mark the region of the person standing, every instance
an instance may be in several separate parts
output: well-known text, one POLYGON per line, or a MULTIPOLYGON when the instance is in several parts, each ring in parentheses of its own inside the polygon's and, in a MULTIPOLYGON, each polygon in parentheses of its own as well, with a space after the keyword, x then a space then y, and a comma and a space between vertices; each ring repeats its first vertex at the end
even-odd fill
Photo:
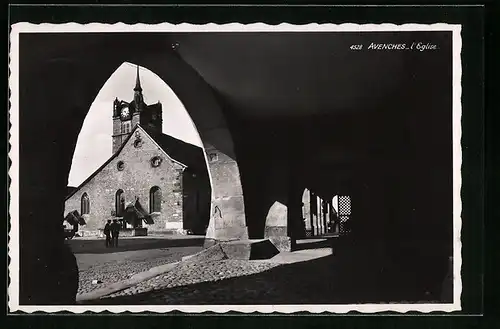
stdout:
POLYGON ((104 233, 106 238, 106 243, 105 241, 106 248, 111 247, 112 247, 111 232, 111 220, 108 220, 104 228, 103 233, 104 233))
POLYGON ((114 247, 118 247, 118 240, 120 228, 120 226, 116 219, 115 219, 111 225, 112 244, 114 247))

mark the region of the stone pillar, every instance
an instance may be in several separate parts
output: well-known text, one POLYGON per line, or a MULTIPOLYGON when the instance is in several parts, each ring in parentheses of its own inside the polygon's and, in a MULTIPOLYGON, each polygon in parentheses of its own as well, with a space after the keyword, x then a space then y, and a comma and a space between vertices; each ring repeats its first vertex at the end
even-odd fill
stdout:
MULTIPOLYGON (((66 195, 66 183, 71 162, 72 148, 71 141, 66 142, 67 136, 57 134, 57 124, 52 124, 42 118, 24 121, 25 124, 21 130, 20 141, 22 145, 17 163, 13 162, 12 166, 19 166, 21 175, 16 180, 19 185, 19 202, 14 206, 18 208, 18 218, 13 217, 19 224, 20 278, 19 303, 26 305, 63 305, 74 304, 78 286, 78 269, 75 257, 69 247, 64 241, 62 224, 64 220, 64 205, 63 201, 66 195), (52 128, 42 134, 34 134, 37 130, 36 124, 45 127, 52 128), (62 142, 55 143, 56 139, 62 142)), ((38 109, 42 113, 51 111, 42 107, 38 109)))
POLYGON ((56 65, 45 67, 38 65, 37 70, 21 70, 20 78, 23 82, 19 92, 19 111, 15 114, 26 113, 25 119, 13 121, 12 130, 17 131, 18 141, 12 141, 12 154, 18 154, 12 157, 12 183, 17 185, 18 196, 12 196, 11 203, 17 209, 11 213, 12 222, 16 221, 19 225, 19 298, 18 303, 22 305, 67 305, 74 304, 78 286, 78 269, 76 260, 70 248, 64 241, 63 228, 64 200, 66 195, 67 181, 74 149, 80 126, 84 119, 80 111, 80 97, 85 98, 87 89, 82 88, 79 93, 72 93, 62 86, 72 86, 71 77, 76 76, 73 71, 64 67, 60 68, 56 65), (74 96, 73 103, 66 102, 65 97, 70 98, 74 96), (51 79, 44 79, 50 73, 51 79))
POLYGON ((339 234, 340 232, 340 221, 338 211, 338 205, 336 210, 333 204, 333 198, 332 201, 332 212, 333 212, 335 232, 333 233, 339 234))
POLYGON ((318 216, 317 216, 318 234, 319 235, 320 235, 324 234, 323 219, 323 215, 322 200, 319 196, 317 199, 318 216))
POLYGON ((322 204, 323 220, 323 225, 324 233, 328 233, 328 215, 329 217, 328 209, 328 205, 326 200, 322 200, 322 204))
POLYGON ((316 201, 316 197, 312 191, 309 191, 309 217, 311 233, 312 236, 317 235, 316 228, 317 230, 317 226, 315 224, 315 215, 316 217, 315 213, 314 215, 315 209, 314 205, 316 201))
POLYGON ((292 244, 291 239, 288 235, 288 207, 277 201, 271 206, 266 217, 266 223, 265 228, 264 237, 269 239, 276 247, 280 251, 291 251, 292 244))
POLYGON ((332 231, 329 233, 335 233, 336 231, 336 223, 335 221, 333 208, 332 204, 332 200, 329 200, 327 206, 328 206, 329 216, 329 223, 331 223, 332 231))
POLYGON ((209 168, 212 188, 211 214, 206 236, 206 246, 210 246, 217 241, 223 242, 237 240, 248 240, 248 231, 245 218, 245 212, 243 194, 240 177, 239 169, 236 161, 214 147, 210 145, 205 145, 205 149, 209 168))
POLYGON ((318 216, 317 200, 317 196, 315 193, 311 192, 311 200, 310 198, 311 206, 311 217, 313 229, 313 232, 315 236, 319 235, 318 216))
POLYGON ((387 182, 381 183, 379 179, 373 179, 366 184, 368 185, 359 184, 355 187, 351 187, 346 194, 350 196, 351 204, 351 214, 347 223, 351 229, 351 235, 358 237, 363 240, 368 241, 385 235, 386 231, 384 228, 384 224, 390 216, 387 211, 391 209, 391 204, 386 204, 387 195, 386 186, 387 182))
POLYGON ((302 238, 305 234, 304 229, 304 225, 302 217, 302 205, 301 207, 302 202, 300 196, 298 199, 296 196, 292 199, 289 199, 288 204, 288 215, 289 235, 292 240, 292 246, 296 240, 302 238))
POLYGON ((304 224, 306 232, 310 232, 311 236, 312 234, 312 224, 310 219, 311 217, 310 195, 309 189, 305 189, 302 198, 302 220, 304 224))

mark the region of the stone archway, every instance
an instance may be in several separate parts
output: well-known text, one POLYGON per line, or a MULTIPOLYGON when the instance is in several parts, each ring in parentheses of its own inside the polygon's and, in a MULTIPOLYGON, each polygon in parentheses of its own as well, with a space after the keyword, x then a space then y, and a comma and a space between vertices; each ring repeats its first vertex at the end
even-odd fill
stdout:
POLYGON ((192 119, 209 154, 217 154, 217 161, 207 163, 212 187, 212 214, 206 238, 211 240, 239 239, 248 237, 240 176, 231 133, 224 116, 210 88, 198 74, 166 46, 158 47, 156 43, 137 36, 132 43, 137 47, 130 47, 131 40, 121 36, 97 35, 83 35, 78 37, 79 43, 57 42, 58 34, 44 35, 25 35, 19 38, 19 126, 19 146, 19 162, 11 165, 19 167, 19 211, 20 267, 20 304, 74 304, 78 282, 76 260, 64 243, 62 226, 67 180, 78 135, 93 100, 108 77, 125 61, 132 62, 152 70, 169 85, 183 103, 192 119), (41 52, 29 51, 38 45, 45 44, 51 51, 41 52), (39 273, 36 282, 31 278, 32 273, 39 273), (60 50, 47 44, 62 45, 60 50), (108 52, 110 46, 114 51, 108 52))
POLYGON ((139 57, 133 57, 134 63, 146 68, 155 73, 171 88, 183 104, 191 118, 199 134, 205 150, 205 156, 212 190, 211 211, 211 216, 206 236, 207 242, 241 239, 247 239, 248 235, 242 187, 239 168, 235 153, 232 135, 224 115, 210 88, 202 78, 173 52, 169 51, 164 53, 151 55, 146 54, 139 57))
POLYGON ((314 230, 315 226, 317 226, 314 222, 313 203, 316 200, 312 196, 311 192, 308 188, 304 188, 302 196, 302 215, 304 223, 305 229, 305 233, 306 237, 314 236, 314 230))

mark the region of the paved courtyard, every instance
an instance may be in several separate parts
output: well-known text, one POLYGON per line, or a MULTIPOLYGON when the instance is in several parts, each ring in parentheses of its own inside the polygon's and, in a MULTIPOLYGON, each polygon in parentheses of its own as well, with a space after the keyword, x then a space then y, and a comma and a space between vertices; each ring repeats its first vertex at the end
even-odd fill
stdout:
MULTIPOLYGON (((279 254, 269 260, 239 260, 206 258, 206 260, 196 258, 184 260, 170 270, 125 289, 99 299, 87 300, 83 304, 139 305, 268 304, 330 304, 400 302, 434 302, 436 296, 422 295, 415 286, 418 280, 409 273, 404 273, 389 262, 381 262, 377 256, 382 250, 351 247, 349 251, 337 252, 328 241, 317 241, 310 239, 297 244, 297 251, 279 254)), ((123 241, 122 247, 127 251, 107 252, 98 253, 98 245, 93 254, 88 251, 84 241, 72 241, 74 249, 86 251, 76 254, 80 267, 80 293, 87 292, 127 278, 136 273, 148 270, 155 266, 178 261, 184 256, 192 254, 202 250, 202 239, 193 238, 184 240, 152 239, 142 239, 123 241), (92 284, 92 279, 103 281, 98 284, 92 284)))
MULTIPOLYGON (((104 302, 121 302, 122 298, 125 303, 134 302, 147 295, 147 300, 157 304, 165 304, 192 303, 217 301, 221 298, 227 298, 228 291, 210 288, 210 292, 201 284, 219 283, 226 280, 252 275, 258 274, 278 266, 279 264, 266 261, 222 260, 219 261, 209 261, 200 263, 194 262, 184 262, 180 264, 172 270, 164 274, 145 281, 135 286, 109 296, 104 302), (172 289, 180 293, 163 293, 172 289), (131 299, 123 298, 118 297, 131 296, 131 299), (222 295, 218 296, 220 292, 222 295)), ((252 287, 243 287, 246 291, 252 287)), ((245 296, 237 296, 241 298, 245 296)))
POLYGON ((106 248, 104 239, 96 239, 78 238, 68 241, 76 257, 79 268, 79 285, 78 294, 86 293, 113 283, 130 278, 134 274, 148 270, 153 267, 181 260, 183 256, 191 255, 202 250, 203 238, 195 236, 177 237, 159 236, 153 237, 120 238, 118 248, 106 248))
MULTIPOLYGON (((148 305, 197 305, 210 304, 215 305, 232 304, 323 304, 357 302, 359 296, 370 293, 372 301, 376 301, 380 296, 372 294, 368 291, 367 281, 359 283, 354 291, 352 284, 347 285, 334 275, 333 269, 337 262, 335 256, 325 252, 325 256, 305 261, 294 262, 287 264, 273 259, 248 261, 238 260, 221 260, 202 262, 185 262, 167 273, 143 282, 138 285, 98 300, 90 301, 91 304, 148 305)), ((361 273, 352 275, 359 278, 361 273)), ((317 249, 313 252, 321 251, 325 249, 317 249)))
POLYGON ((376 256, 379 251, 374 248, 368 254, 366 249, 352 249, 347 252, 336 253, 322 242, 310 240, 298 245, 298 251, 280 254, 268 260, 254 260, 250 261, 221 259, 201 261, 185 260, 169 271, 135 285, 100 299, 83 302, 87 304, 130 305, 183 305, 224 304, 334 304, 357 303, 403 302, 433 302, 432 297, 410 292, 409 288, 416 283, 410 274, 401 272, 402 278, 391 263, 379 263, 376 256))

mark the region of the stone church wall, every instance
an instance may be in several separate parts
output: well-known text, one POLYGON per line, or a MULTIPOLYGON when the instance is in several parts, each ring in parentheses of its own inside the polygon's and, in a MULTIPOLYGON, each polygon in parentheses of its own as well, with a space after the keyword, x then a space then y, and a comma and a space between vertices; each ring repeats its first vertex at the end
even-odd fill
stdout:
POLYGON ((142 137, 142 144, 139 148, 134 146, 135 136, 130 139, 117 157, 113 159, 72 196, 65 202, 65 215, 72 210, 77 210, 81 213, 81 199, 84 193, 88 194, 90 201, 90 211, 88 215, 84 215, 87 224, 80 227, 80 231, 94 232, 105 225, 106 220, 118 218, 113 215, 115 208, 115 200, 116 192, 120 189, 124 190, 125 205, 134 201, 137 196, 139 201, 146 210, 150 211, 150 189, 154 186, 160 187, 162 196, 161 213, 153 214, 154 225, 142 225, 148 227, 148 232, 163 232, 167 231, 182 233, 183 228, 182 165, 172 161, 165 154, 141 129, 137 129, 142 137), (155 156, 160 156, 162 160, 161 164, 156 168, 151 165, 151 159, 155 156), (119 161, 123 161, 123 170, 118 170, 119 161))

